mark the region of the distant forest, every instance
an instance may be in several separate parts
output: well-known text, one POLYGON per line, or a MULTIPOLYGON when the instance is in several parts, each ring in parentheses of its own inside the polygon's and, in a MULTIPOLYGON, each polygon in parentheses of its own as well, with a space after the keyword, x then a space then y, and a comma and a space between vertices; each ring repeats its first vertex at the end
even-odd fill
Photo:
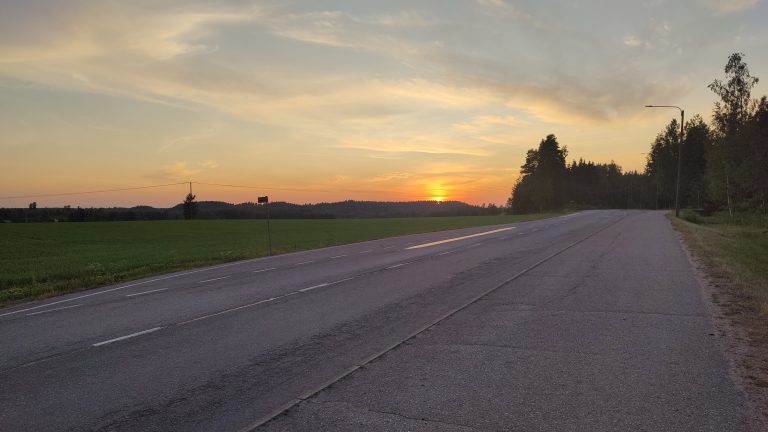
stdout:
MULTIPOLYGON (((692 116, 684 125, 680 197, 681 207, 695 208, 706 214, 725 208, 732 216, 736 211, 765 213, 768 196, 768 98, 753 99, 750 93, 759 80, 751 75, 741 53, 730 55, 725 68, 725 81, 714 80, 708 87, 721 99, 714 104, 712 124, 708 125, 699 115, 692 116)), ((580 160, 567 164, 568 149, 560 145, 553 134, 544 138, 536 149, 529 150, 519 178, 507 203, 508 211, 515 213, 539 212, 569 207, 644 208, 649 209, 673 207, 679 154, 680 122, 674 118, 655 138, 647 155, 644 172, 625 172, 613 162, 604 164, 580 160)))
MULTIPOLYGON (((0 208, 0 222, 49 222, 53 221, 66 222, 101 221, 161 220, 183 219, 188 216, 198 219, 249 219, 266 217, 266 205, 249 202, 240 204, 211 201, 186 203, 189 213, 185 216, 185 204, 180 204, 168 209, 141 206, 129 208, 73 208, 68 206, 63 208, 38 208, 35 202, 27 208, 0 208)), ((407 217, 496 215, 502 213, 504 209, 493 204, 477 206, 455 201, 440 202, 430 201, 400 202, 345 201, 333 203, 303 204, 294 204, 283 202, 269 203, 270 218, 279 219, 327 218, 407 217)))

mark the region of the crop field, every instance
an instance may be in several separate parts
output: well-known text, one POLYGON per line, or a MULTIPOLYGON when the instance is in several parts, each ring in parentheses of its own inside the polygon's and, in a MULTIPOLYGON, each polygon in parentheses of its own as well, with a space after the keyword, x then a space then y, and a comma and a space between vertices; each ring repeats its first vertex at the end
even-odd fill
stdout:
MULTIPOLYGON (((36 298, 40 298, 167 272, 268 255, 265 220, 178 220, 168 221, 55 223, 0 224, 0 305, 36 298)), ((271 220, 273 253, 283 253, 394 236, 477 226, 510 223, 547 217, 554 214, 513 216, 427 217, 416 218, 271 220)))

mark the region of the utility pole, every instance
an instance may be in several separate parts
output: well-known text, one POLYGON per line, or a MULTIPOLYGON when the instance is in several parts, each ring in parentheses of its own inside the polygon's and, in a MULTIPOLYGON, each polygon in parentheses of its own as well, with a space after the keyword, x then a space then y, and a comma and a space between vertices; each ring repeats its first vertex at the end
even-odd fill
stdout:
POLYGON ((683 134, 684 136, 684 110, 678 106, 660 105, 646 105, 645 108, 675 108, 679 110, 681 115, 681 120, 678 151, 678 161, 675 196, 675 216, 679 218, 680 208, 680 186, 682 162, 683 134))
POLYGON ((270 223, 269 200, 269 196, 263 196, 258 198, 257 203, 264 203, 266 207, 266 222, 267 226, 268 246, 269 255, 272 256, 271 235, 270 223))

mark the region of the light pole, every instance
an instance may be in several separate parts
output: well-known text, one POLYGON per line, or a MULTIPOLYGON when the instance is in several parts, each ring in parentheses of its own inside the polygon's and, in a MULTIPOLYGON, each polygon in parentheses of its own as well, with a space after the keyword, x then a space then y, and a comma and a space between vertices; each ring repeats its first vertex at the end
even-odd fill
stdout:
POLYGON ((675 108, 679 110, 681 115, 681 128, 679 137, 678 158, 677 176, 676 180, 675 203, 675 216, 679 218, 680 204, 679 198, 680 194, 680 185, 682 161, 683 133, 684 135, 684 110, 678 106, 660 105, 646 105, 645 108, 675 108))

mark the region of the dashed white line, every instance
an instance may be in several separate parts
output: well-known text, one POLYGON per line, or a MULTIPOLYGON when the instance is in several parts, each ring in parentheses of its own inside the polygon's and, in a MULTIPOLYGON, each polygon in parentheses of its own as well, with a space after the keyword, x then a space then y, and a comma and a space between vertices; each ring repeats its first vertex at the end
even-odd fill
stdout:
POLYGON ((269 268, 257 270, 251 271, 254 273, 258 273, 270 271, 278 269, 275 267, 271 267, 273 268, 269 268))
POLYGON ((342 283, 356 278, 354 277, 348 277, 350 278, 346 278, 329 283, 329 285, 332 285, 342 283))
POLYGON ((359 254, 364 254, 372 252, 372 250, 367 250, 359 252, 359 254))
POLYGON ((445 255, 450 254, 456 252, 456 250, 449 250, 451 251, 447 251, 437 254, 440 255, 445 255))
POLYGON ((157 327, 150 329, 146 330, 123 336, 108 340, 93 344, 92 346, 97 347, 116 342, 131 338, 161 330, 164 327, 157 327))
POLYGON ((82 304, 74 304, 76 305, 71 305, 47 310, 29 313, 26 314, 26 316, 32 316, 42 314, 73 308, 84 305, 82 304))
POLYGON ((321 284, 320 284, 298 290, 298 292, 305 292, 319 288, 324 287, 329 285, 329 283, 323 283, 321 284))
POLYGON ((129 294, 125 295, 125 297, 133 297, 151 293, 163 291, 167 290, 169 288, 161 288, 159 289, 151 290, 137 293, 129 294))
POLYGON ((296 263, 295 266, 303 265, 312 263, 316 262, 313 260, 309 260, 311 261, 307 261, 296 263))
POLYGON ((392 266, 386 267, 386 270, 393 269, 400 267, 405 265, 405 263, 401 263, 392 266))
POLYGON ((203 283, 216 281, 228 278, 231 276, 227 275, 229 276, 225 276, 217 278, 216 278, 200 281, 197 283, 203 283))
POLYGON ((337 259, 342 258, 347 256, 348 255, 345 254, 341 255, 330 257, 330 259, 337 259))

